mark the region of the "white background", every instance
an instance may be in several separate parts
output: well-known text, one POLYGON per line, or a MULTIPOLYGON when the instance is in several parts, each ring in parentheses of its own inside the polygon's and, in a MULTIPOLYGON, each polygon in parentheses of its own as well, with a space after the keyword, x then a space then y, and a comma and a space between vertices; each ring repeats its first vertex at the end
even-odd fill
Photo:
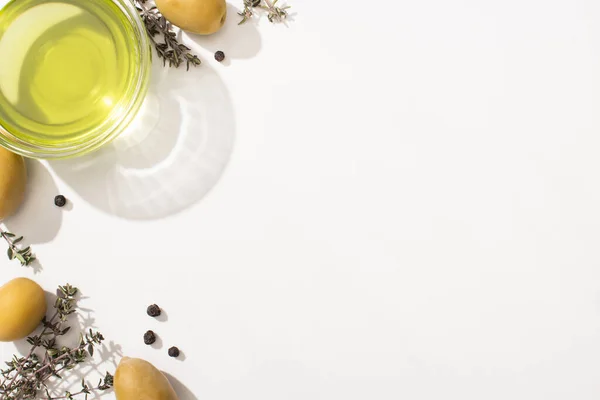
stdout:
MULTIPOLYGON (((112 343, 98 370, 112 369, 120 354, 143 357, 171 375, 182 399, 224 400, 391 399, 535 400, 598 399, 600 392, 600 2, 589 0, 438 0, 361 2, 289 0, 295 16, 288 26, 272 26, 265 20, 238 27, 233 3, 225 30, 209 38, 184 36, 200 53, 205 64, 195 71, 174 73, 156 66, 148 102, 131 133, 89 158, 50 164, 31 163, 27 204, 5 225, 31 242, 43 268, 37 273, 0 258, 0 281, 28 275, 49 290, 66 281, 82 288, 85 324, 98 328, 112 343), (156 321, 145 315, 145 307, 155 301, 166 310, 167 321, 156 321), (161 337, 161 349, 144 346, 141 335, 151 328, 161 337), (57 210, 52 203, 55 193, 66 194, 72 209, 57 210), (181 347, 185 360, 170 359, 165 352, 172 344, 181 347), (218 48, 227 54, 227 62, 219 65, 211 56, 218 48)), ((16 350, 11 343, 0 347, 5 359, 16 350)))

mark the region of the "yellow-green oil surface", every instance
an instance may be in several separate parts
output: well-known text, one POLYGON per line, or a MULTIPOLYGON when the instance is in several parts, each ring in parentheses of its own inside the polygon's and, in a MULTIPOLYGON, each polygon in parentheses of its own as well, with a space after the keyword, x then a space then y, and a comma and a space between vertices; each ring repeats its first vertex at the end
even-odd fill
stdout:
POLYGON ((66 0, 56 1, 34 0, 12 0, 0 12, 0 124, 14 135, 28 142, 51 146, 73 141, 86 140, 86 136, 92 135, 118 111, 119 104, 135 70, 135 38, 128 21, 117 5, 110 0, 66 0))

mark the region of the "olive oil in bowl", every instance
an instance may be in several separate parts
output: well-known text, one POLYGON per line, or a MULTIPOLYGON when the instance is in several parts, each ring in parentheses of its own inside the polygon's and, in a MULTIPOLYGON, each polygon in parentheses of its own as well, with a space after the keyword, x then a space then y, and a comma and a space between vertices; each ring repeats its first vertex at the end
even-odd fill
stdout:
POLYGON ((139 21, 124 2, 109 0, 13 0, 0 11, 0 88, 0 132, 13 150, 20 144, 45 149, 48 157, 73 155, 92 148, 109 139, 109 134, 126 126, 141 104, 146 89, 149 64, 149 49, 145 48, 145 32, 139 33, 139 21))

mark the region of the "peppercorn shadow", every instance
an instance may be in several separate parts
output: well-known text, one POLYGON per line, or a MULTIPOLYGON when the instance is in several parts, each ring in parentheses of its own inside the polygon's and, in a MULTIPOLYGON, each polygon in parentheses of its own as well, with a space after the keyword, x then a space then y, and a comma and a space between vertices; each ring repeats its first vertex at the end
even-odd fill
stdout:
POLYGON ((54 161, 50 164, 55 173, 84 199, 97 208, 125 219, 159 219, 179 212, 198 202, 216 185, 225 169, 233 149, 235 126, 233 119, 233 106, 228 92, 219 75, 207 65, 188 71, 184 69, 164 68, 156 56, 148 96, 140 113, 126 132, 112 143, 87 156, 69 160, 54 161))
POLYGON ((172 358, 178 361, 182 362, 186 360, 187 358, 185 354, 182 350, 175 346, 174 346, 168 349, 168 355, 172 358), (177 349, 175 353, 171 353, 171 349, 173 349, 173 348, 177 349), (176 357, 175 355, 176 353, 176 357))
MULTIPOLYGON (((24 202, 16 214, 10 217, 3 222, 7 230, 16 234, 24 236, 23 240, 19 245, 25 246, 50 242, 57 236, 62 222, 62 210, 54 205, 54 198, 58 193, 58 189, 53 177, 44 163, 34 160, 27 160, 28 180, 24 202)), ((41 272, 42 268, 41 263, 33 263, 34 272, 41 272)))
POLYGON ((161 309, 161 313, 159 316, 155 317, 156 320, 160 322, 167 322, 168 320, 168 313, 163 309, 161 309))
POLYGON ((217 33, 210 35, 204 35, 188 34, 189 38, 194 41, 197 45, 209 51, 214 55, 218 51, 222 51, 225 56, 223 64, 228 65, 231 59, 246 59, 251 58, 258 54, 261 48, 261 37, 258 29, 256 20, 252 19, 239 26, 238 24, 241 18, 238 14, 241 10, 234 6, 227 4, 227 19, 223 27, 217 33))
POLYGON ((162 340, 161 336, 155 333, 155 342, 150 345, 153 349, 160 350, 163 348, 164 344, 163 340, 162 340))
POLYGON ((184 351, 180 350, 179 351, 179 356, 175 358, 177 359, 175 360, 182 362, 186 360, 187 358, 187 357, 184 351))

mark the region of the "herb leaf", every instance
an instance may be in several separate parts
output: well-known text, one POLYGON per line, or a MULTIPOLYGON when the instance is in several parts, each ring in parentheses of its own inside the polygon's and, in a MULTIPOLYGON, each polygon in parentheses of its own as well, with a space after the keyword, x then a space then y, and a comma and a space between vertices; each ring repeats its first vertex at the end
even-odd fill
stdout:
POLYGON ((288 16, 287 10, 291 7, 289 6, 277 7, 278 0, 270 1, 272 0, 244 0, 244 10, 238 13, 243 19, 237 24, 240 25, 244 23, 254 16, 255 12, 255 7, 266 11, 268 20, 272 23, 279 23, 284 22, 288 16))
POLYGON ((198 56, 192 53, 190 48, 180 43, 178 40, 172 24, 168 22, 155 5, 148 4, 148 0, 134 0, 138 11, 143 22, 146 28, 147 33, 155 48, 158 55, 163 61, 163 65, 169 64, 169 66, 177 68, 185 63, 188 71, 190 66, 197 66, 202 63, 198 56))
POLYGON ((32 251, 31 247, 27 247, 23 249, 18 249, 20 248, 16 245, 23 240, 22 236, 17 237, 15 234, 0 229, 0 236, 8 243, 7 255, 10 261, 16 258, 20 262, 22 266, 27 266, 37 259, 36 258, 32 251))
POLYGON ((62 373, 72 370, 93 356, 94 347, 101 345, 104 340, 103 334, 91 330, 81 337, 79 345, 73 348, 58 345, 58 338, 68 332, 70 327, 66 325, 68 316, 74 313, 76 309, 76 297, 79 292, 77 288, 67 284, 58 288, 54 314, 48 321, 45 317, 42 321, 43 329, 40 334, 27 338, 27 342, 32 346, 26 357, 13 356, 11 360, 5 363, 7 368, 0 370, 0 400, 19 399, 33 399, 42 398, 50 400, 83 398, 87 399, 89 394, 109 390, 113 385, 113 376, 107 372, 104 378, 99 381, 98 385, 92 386, 82 378, 81 388, 78 392, 63 391, 64 395, 53 396, 47 388, 48 380, 53 377, 62 379, 62 373))

